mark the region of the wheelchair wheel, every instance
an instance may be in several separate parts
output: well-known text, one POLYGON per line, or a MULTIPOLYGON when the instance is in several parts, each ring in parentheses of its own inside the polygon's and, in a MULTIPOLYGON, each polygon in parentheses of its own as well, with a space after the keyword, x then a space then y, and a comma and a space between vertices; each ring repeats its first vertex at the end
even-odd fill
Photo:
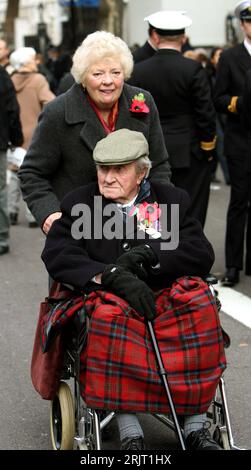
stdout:
POLYGON ((52 444, 54 450, 73 450, 74 445, 75 427, 75 416, 74 407, 72 395, 71 391, 69 387, 65 382, 61 382, 59 389, 55 398, 51 401, 50 418, 50 428, 52 444))

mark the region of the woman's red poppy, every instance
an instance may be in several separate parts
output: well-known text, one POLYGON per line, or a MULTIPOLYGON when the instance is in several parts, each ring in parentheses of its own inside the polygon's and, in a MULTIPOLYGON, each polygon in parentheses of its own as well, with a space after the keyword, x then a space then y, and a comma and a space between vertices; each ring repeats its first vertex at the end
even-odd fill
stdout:
POLYGON ((149 113, 149 109, 147 105, 146 105, 144 101, 139 100, 135 99, 132 100, 131 108, 130 106, 129 111, 137 113, 149 113))

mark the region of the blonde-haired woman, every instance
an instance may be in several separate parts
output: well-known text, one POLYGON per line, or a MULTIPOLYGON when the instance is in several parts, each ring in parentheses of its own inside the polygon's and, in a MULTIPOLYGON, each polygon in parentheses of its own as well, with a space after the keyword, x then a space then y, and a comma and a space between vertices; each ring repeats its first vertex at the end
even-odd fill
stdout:
POLYGON ((79 186, 96 180, 96 171, 92 156, 93 150, 97 142, 113 131, 124 128, 143 132, 148 141, 150 149, 150 158, 154 164, 149 179, 169 181, 170 169, 157 109, 152 96, 147 91, 133 87, 124 82, 130 77, 133 67, 133 61, 131 53, 125 42, 121 39, 108 32, 98 31, 87 36, 74 54, 72 72, 76 82, 67 92, 57 97, 53 102, 48 105, 42 114, 31 144, 20 171, 21 185, 24 197, 37 221, 47 234, 53 222, 61 216, 60 207, 60 202, 66 193, 79 186))

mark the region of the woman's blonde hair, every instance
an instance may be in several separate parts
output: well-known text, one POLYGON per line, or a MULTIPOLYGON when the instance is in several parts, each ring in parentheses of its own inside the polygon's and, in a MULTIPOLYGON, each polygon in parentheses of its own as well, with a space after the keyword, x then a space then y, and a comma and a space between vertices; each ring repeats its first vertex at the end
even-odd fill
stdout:
POLYGON ((126 43, 120 38, 113 35, 112 33, 104 31, 98 31, 88 35, 74 53, 73 58, 73 64, 71 72, 76 82, 84 84, 85 75, 91 65, 96 64, 94 63, 108 57, 114 58, 118 58, 124 73, 125 81, 129 78, 132 72, 133 66, 133 58, 130 50, 126 43))

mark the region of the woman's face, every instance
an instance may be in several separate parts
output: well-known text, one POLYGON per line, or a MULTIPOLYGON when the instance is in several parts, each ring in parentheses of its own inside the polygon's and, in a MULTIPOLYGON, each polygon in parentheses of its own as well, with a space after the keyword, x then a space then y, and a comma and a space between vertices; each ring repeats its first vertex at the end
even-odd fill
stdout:
POLYGON ((115 58, 105 58, 90 66, 85 76, 85 87, 89 95, 98 107, 102 110, 106 110, 111 109, 121 95, 124 83, 124 74, 119 60, 115 58))
POLYGON ((145 170, 137 171, 136 162, 131 163, 122 165, 98 165, 97 172, 98 181, 99 189, 100 193, 106 198, 124 204, 131 201, 137 194, 139 189, 139 186, 145 174, 145 170))

